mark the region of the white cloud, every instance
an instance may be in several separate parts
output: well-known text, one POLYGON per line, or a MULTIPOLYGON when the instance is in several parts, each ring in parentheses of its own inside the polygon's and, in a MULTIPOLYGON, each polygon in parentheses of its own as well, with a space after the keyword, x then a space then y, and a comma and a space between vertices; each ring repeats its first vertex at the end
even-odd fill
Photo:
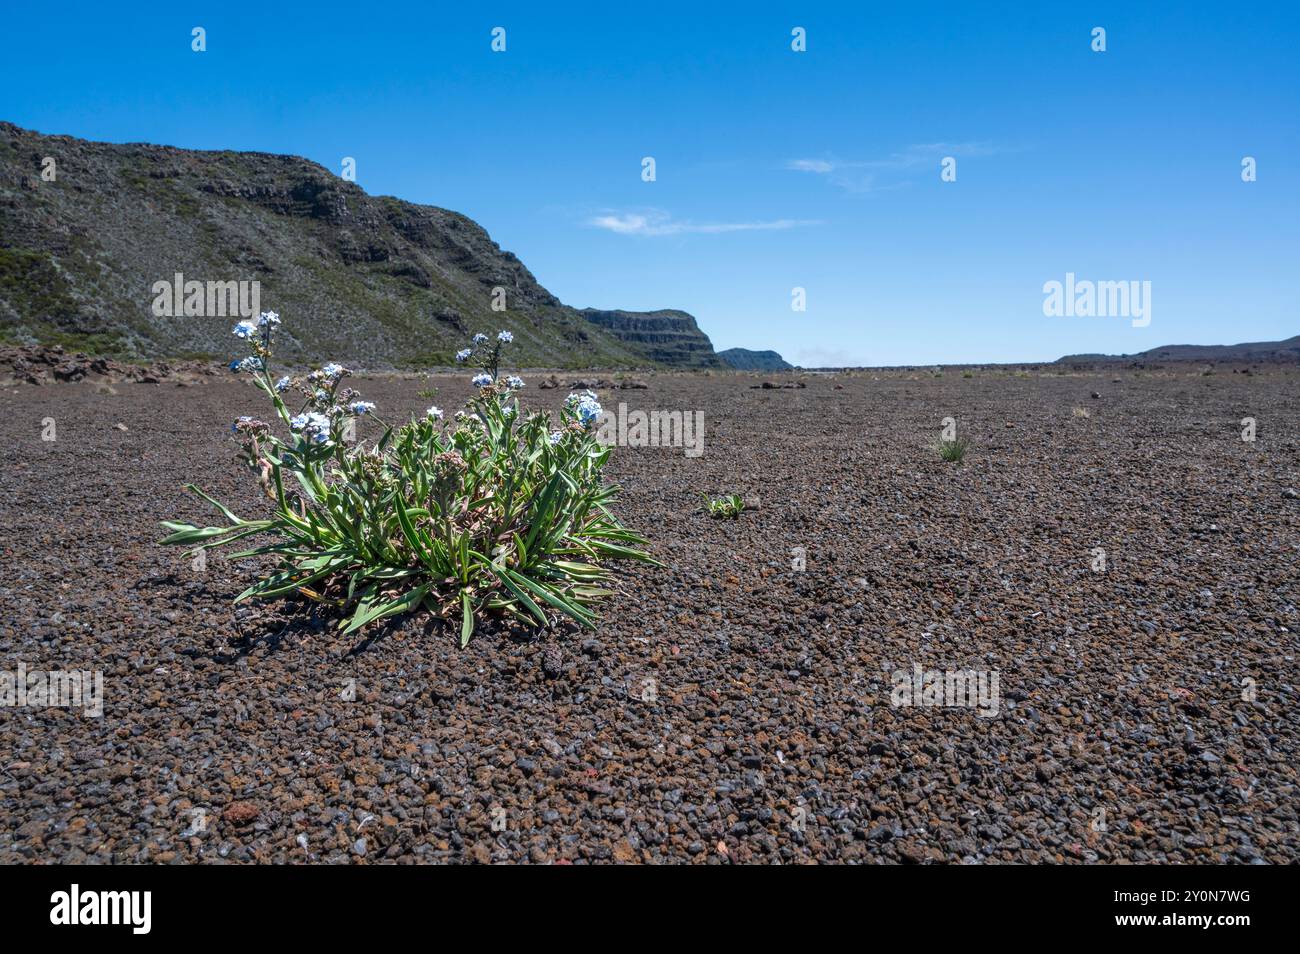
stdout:
POLYGON ((798 171, 802 171, 822 174, 831 172, 835 167, 833 163, 827 160, 807 159, 800 159, 787 161, 787 168, 798 171))
POLYGON ((700 223, 673 219, 669 213, 657 209, 639 213, 629 212, 599 215, 588 220, 587 225, 626 235, 661 236, 685 234, 714 234, 749 231, 779 230, 821 224, 812 220, 782 219, 746 222, 700 223))
POLYGON ((867 362, 863 355, 841 349, 816 347, 809 348, 796 348, 793 352, 793 356, 786 355, 787 360, 800 367, 811 368, 867 367, 867 362))
POLYGON ((948 156, 967 158, 992 155, 997 151, 991 144, 980 142, 916 144, 883 158, 866 160, 812 159, 807 158, 788 160, 784 166, 790 170, 811 173, 826 177, 832 183, 851 192, 871 192, 897 188, 908 184, 907 174, 919 167, 932 166, 936 167, 942 158, 948 156))

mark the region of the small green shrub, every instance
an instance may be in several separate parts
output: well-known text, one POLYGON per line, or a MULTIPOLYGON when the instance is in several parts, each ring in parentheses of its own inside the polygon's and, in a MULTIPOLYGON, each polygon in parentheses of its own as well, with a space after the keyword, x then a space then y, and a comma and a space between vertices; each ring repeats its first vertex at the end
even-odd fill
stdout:
POLYGON ((965 454, 969 447, 969 440, 963 435, 950 439, 939 439, 935 446, 936 451, 942 460, 952 463, 960 463, 964 458, 965 454))
POLYGON ((745 507, 743 498, 737 494, 730 494, 724 496, 712 498, 705 494, 705 505, 704 509, 710 517, 717 519, 737 519, 745 507))
POLYGON ((593 628, 595 603, 609 595, 610 561, 628 559, 655 562, 639 547, 647 541, 621 525, 607 508, 619 490, 601 479, 612 449, 597 442, 592 429, 602 412, 594 393, 571 394, 555 427, 547 413, 522 414, 516 396, 525 383, 514 375, 498 380, 501 351, 513 338, 504 331, 490 347, 484 334, 456 357, 483 369, 472 379, 479 392, 449 424, 438 407, 400 426, 386 426, 378 442, 349 446, 344 437, 359 416, 374 416, 375 406, 341 384, 350 372, 333 363, 302 377, 273 379, 268 368, 277 315, 266 312, 257 322, 241 321, 234 332, 251 343, 253 354, 230 367, 250 374, 270 399, 289 437, 276 437, 270 424, 244 416, 232 426, 272 508, 271 517, 245 520, 192 485, 190 489, 219 510, 227 525, 207 527, 164 521, 171 534, 161 542, 203 550, 261 534, 271 541, 232 558, 266 555, 277 558, 277 568, 235 598, 275 599, 297 593, 340 609, 345 634, 389 616, 424 609, 460 624, 462 646, 467 643, 481 614, 496 613, 545 625, 556 612, 593 628), (286 402, 300 394, 296 414, 286 402))

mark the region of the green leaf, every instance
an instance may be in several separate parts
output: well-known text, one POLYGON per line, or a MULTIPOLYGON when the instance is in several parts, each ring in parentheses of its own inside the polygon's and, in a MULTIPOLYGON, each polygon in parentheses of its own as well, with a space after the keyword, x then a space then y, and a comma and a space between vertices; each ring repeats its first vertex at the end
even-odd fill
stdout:
POLYGON ((227 507, 205 493, 194 484, 187 484, 187 489, 199 496, 216 508, 233 524, 241 524, 245 522, 231 511, 227 507))
POLYGON ((385 603, 374 603, 367 606, 364 611, 358 610, 343 633, 348 634, 371 622, 416 608, 429 591, 429 584, 424 584, 397 598, 385 603))
POLYGON ((527 588, 547 602, 584 625, 594 629, 595 617, 588 611, 564 598, 550 588, 536 582, 521 574, 515 573, 503 568, 502 572, 509 575, 513 581, 527 588))
POLYGON ((413 524, 402 500, 402 496, 399 492, 394 498, 395 507, 399 524, 403 535, 414 552, 417 558, 436 571, 427 547, 421 538, 413 524))
POLYGON ((461 595, 463 614, 461 633, 461 648, 467 647, 473 632, 475 622, 472 610, 470 598, 467 592, 462 590, 461 595))
POLYGON ((177 531, 161 540, 159 544, 172 545, 187 544, 226 534, 232 531, 233 527, 212 527, 200 528, 187 525, 171 524, 164 522, 163 526, 177 531))

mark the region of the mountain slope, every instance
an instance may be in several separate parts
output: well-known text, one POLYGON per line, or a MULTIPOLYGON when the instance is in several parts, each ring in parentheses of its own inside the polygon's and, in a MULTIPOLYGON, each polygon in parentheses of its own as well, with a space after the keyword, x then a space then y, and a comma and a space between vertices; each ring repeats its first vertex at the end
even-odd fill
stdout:
MULTIPOLYGON (((455 212, 372 195, 305 159, 270 154, 196 151, 143 144, 116 145, 43 135, 0 121, 0 335, 9 340, 60 343, 134 357, 229 356, 233 319, 206 307, 204 316, 158 316, 154 310, 157 282, 171 282, 178 272, 189 282, 260 282, 260 306, 282 314, 284 334, 279 356, 291 362, 334 358, 365 367, 447 364, 472 332, 509 328, 516 336, 514 360, 521 364, 565 366, 643 366, 664 360, 592 322, 544 289, 516 256, 501 249, 477 223, 455 212), (47 157, 54 159, 54 181, 42 178, 47 157), (503 295, 506 311, 492 310, 503 295)), ((707 337, 694 350, 713 354, 707 337)))

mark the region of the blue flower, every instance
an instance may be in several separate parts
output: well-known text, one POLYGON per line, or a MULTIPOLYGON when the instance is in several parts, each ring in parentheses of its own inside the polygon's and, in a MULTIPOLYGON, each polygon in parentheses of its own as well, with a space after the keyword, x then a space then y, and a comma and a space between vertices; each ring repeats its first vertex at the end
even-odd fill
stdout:
POLYGON ((478 333, 472 337, 471 342, 473 345, 477 345, 485 343, 488 340, 486 334, 478 333))
POLYGON ((330 418, 322 413, 308 412, 293 417, 290 422, 291 430, 302 433, 315 443, 323 443, 329 440, 330 432, 330 418))
POLYGON ((280 318, 278 314, 273 311, 262 312, 258 320, 259 327, 273 327, 280 324, 280 318))
POLYGON ((557 430, 551 432, 549 436, 549 440, 552 445, 559 444, 563 437, 563 432, 557 430))
POLYGON ((275 383, 275 390, 282 393, 288 389, 291 384, 291 380, 289 376, 284 376, 275 383))
POLYGON ((501 343, 511 343, 513 340, 513 336, 511 332, 502 329, 497 336, 497 340, 501 343))
POLYGON ((229 365, 229 369, 233 372, 248 372, 259 371, 263 369, 263 363, 261 359, 257 357, 250 356, 245 358, 232 361, 229 365))
POLYGON ((376 405, 372 402, 361 401, 359 400, 354 402, 349 406, 352 413, 359 415, 364 415, 374 410, 376 405))
POLYGON ((471 378, 471 382, 475 387, 484 388, 491 386, 493 382, 492 376, 484 371, 471 378))
POLYGON ((346 369, 335 363, 329 363, 322 368, 321 371, 325 378, 332 380, 337 378, 346 373, 346 369))
POLYGON ((525 383, 522 378, 512 375, 507 378, 507 386, 512 389, 521 389, 525 387, 525 383))
POLYGON ((467 348, 457 352, 455 358, 456 362, 461 363, 469 359, 472 354, 472 349, 467 348))
POLYGON ((234 326, 233 334, 240 339, 247 339, 253 336, 256 332, 256 327, 252 321, 248 320, 242 320, 234 326))
POLYGON ((594 392, 589 390, 570 393, 566 399, 565 406, 582 424, 589 426, 595 419, 601 415, 603 410, 594 392))

